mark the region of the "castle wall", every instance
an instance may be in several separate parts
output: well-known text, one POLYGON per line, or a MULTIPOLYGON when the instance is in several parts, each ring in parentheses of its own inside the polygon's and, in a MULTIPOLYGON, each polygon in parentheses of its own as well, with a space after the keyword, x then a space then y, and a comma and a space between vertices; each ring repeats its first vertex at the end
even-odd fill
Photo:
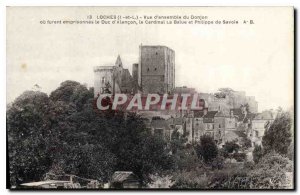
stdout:
POLYGON ((113 67, 111 66, 99 66, 94 68, 94 97, 96 97, 100 94, 104 93, 105 87, 109 85, 110 86, 109 89, 111 92, 113 89, 113 67))

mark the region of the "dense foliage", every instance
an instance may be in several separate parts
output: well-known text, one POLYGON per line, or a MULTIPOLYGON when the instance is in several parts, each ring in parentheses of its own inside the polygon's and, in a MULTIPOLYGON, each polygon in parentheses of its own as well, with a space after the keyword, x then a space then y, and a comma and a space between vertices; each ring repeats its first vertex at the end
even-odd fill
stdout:
POLYGON ((104 181, 108 181, 114 171, 132 171, 143 181, 147 181, 149 174, 172 168, 174 162, 166 149, 166 142, 159 137, 152 135, 150 131, 145 128, 143 121, 139 117, 132 113, 112 112, 100 112, 96 110, 93 97, 93 89, 89 89, 77 82, 73 81, 64 81, 61 86, 52 92, 49 97, 44 93, 36 91, 26 91, 11 104, 7 110, 7 124, 9 155, 10 177, 10 185, 17 185, 26 182, 37 181, 42 180, 47 172, 57 174, 63 173, 74 174, 83 177, 104 181))
POLYGON ((280 154, 286 155, 288 153, 288 149, 292 141, 292 117, 290 113, 288 112, 279 111, 275 120, 271 124, 267 124, 266 129, 267 129, 263 137, 262 144, 266 153, 274 150, 275 151, 280 154))
MULTIPOLYGON (((251 146, 251 141, 245 137, 241 142, 234 141, 226 142, 223 148, 219 149, 211 136, 203 135, 198 143, 192 144, 187 143, 187 137, 175 130, 171 136, 171 140, 168 144, 160 137, 152 134, 146 127, 142 119, 134 113, 127 113, 112 111, 101 112, 95 108, 95 101, 93 97, 93 89, 88 89, 76 81, 65 81, 49 95, 38 91, 26 91, 15 100, 7 109, 7 127, 9 159, 10 185, 18 185, 25 182, 38 181, 45 178, 46 173, 59 174, 74 174, 78 176, 107 182, 115 171, 132 171, 138 176, 145 186, 159 188, 199 188, 204 189, 208 188, 221 189, 276 189, 291 188, 293 171, 294 147, 292 127, 292 114, 281 111, 273 123, 266 124, 267 129, 262 141, 262 146, 255 146, 253 153, 253 162, 247 162, 246 154, 251 146)), ((222 89, 221 92, 228 93, 231 89, 222 89)))
POLYGON ((207 135, 202 135, 200 139, 200 143, 195 147, 198 157, 203 158, 204 162, 208 163, 212 161, 213 159, 217 157, 218 153, 218 149, 216 144, 214 140, 211 136, 207 135))

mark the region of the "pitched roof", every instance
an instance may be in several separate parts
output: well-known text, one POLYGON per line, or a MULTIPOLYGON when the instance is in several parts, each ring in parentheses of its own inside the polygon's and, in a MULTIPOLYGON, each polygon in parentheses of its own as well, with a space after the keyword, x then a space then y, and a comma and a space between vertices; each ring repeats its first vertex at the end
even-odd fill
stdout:
POLYGON ((215 117, 225 117, 225 115, 222 111, 218 111, 215 115, 215 117))
POLYGON ((202 111, 194 111, 194 117, 196 118, 200 118, 204 116, 204 112, 202 111))
POLYGON ((254 117, 254 120, 273 120, 274 118, 274 116, 272 112, 268 111, 263 111, 265 112, 259 113, 254 117))
POLYGON ((204 118, 214 118, 214 117, 218 111, 208 111, 206 115, 204 115, 204 118))
POLYGON ((137 179, 136 175, 133 172, 129 171, 116 171, 112 176, 112 182, 122 182, 128 179, 137 179))
POLYGON ((246 123, 250 120, 254 118, 255 114, 247 112, 245 113, 244 114, 240 108, 235 108, 237 109, 230 109, 230 111, 233 111, 233 115, 237 117, 238 121, 245 123, 246 123))

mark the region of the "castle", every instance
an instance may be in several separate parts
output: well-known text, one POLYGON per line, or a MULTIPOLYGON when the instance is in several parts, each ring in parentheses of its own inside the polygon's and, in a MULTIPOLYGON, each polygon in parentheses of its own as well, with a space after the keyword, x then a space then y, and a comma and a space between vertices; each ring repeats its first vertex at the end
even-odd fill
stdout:
POLYGON ((123 64, 119 55, 114 65, 98 66, 94 67, 94 96, 96 97, 100 94, 109 92, 113 94, 118 93, 142 93, 146 94, 151 93, 163 94, 170 93, 174 90, 175 86, 175 52, 171 49, 165 46, 142 46, 142 44, 139 48, 139 63, 132 64, 132 77, 127 69, 123 68, 123 64))
POLYGON ((258 108, 258 104, 254 96, 246 96, 246 93, 242 91, 237 91, 227 88, 220 89, 215 93, 199 93, 194 88, 182 87, 175 87, 175 52, 171 49, 165 46, 141 46, 139 48, 139 62, 132 65, 132 74, 130 74, 128 69, 124 68, 120 56, 118 56, 115 64, 94 67, 94 96, 97 97, 101 94, 107 93, 114 94, 118 93, 133 94, 139 93, 144 94, 179 94, 184 93, 193 94, 197 93, 200 99, 204 101, 204 109, 196 111, 191 110, 184 112, 179 111, 166 113, 162 111, 150 111, 138 113, 145 119, 146 126, 154 133, 159 134, 169 141, 174 130, 187 134, 189 143, 197 142, 203 134, 208 134, 212 136, 218 144, 222 144, 233 139, 240 138, 241 131, 251 139, 253 144, 260 143, 264 130, 261 124, 274 120, 273 115, 267 114, 263 117, 258 117, 262 114, 257 113, 258 108))

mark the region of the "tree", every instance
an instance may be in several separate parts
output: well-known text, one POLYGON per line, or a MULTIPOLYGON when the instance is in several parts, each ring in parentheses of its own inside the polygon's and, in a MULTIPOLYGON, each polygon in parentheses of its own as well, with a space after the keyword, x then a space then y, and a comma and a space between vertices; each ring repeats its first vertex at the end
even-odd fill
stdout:
POLYGON ((72 95, 76 92, 77 88, 81 86, 81 84, 79 82, 67 80, 67 81, 62 82, 59 87, 50 94, 50 99, 53 101, 59 101, 70 102, 71 100, 72 95))
POLYGON ((67 145, 64 149, 60 155, 60 157, 55 159, 55 164, 59 165, 61 170, 63 170, 63 173, 73 174, 78 176, 87 178, 92 179, 96 179, 107 183, 114 171, 114 167, 116 164, 117 159, 114 154, 113 154, 106 148, 99 143, 95 145, 93 144, 78 145, 76 146, 67 145))
POLYGON ((255 145, 255 147, 252 153, 253 153, 253 161, 256 163, 258 163, 260 159, 261 159, 264 154, 262 147, 259 145, 255 145))
POLYGON ((139 177, 142 182, 146 183, 149 179, 149 174, 158 173, 164 170, 168 170, 173 168, 173 160, 171 156, 166 149, 166 142, 160 137, 153 135, 145 126, 142 119, 134 113, 127 113, 126 121, 124 118, 121 112, 119 115, 115 115, 110 121, 112 133, 112 137, 108 140, 110 143, 110 147, 111 151, 115 154, 118 160, 115 170, 131 170, 139 177))
POLYGON ((199 158, 203 158, 205 163, 209 163, 210 162, 216 157, 218 153, 218 149, 216 144, 212 137, 208 135, 202 135, 200 139, 200 143, 196 145, 195 149, 197 154, 199 158))
POLYGON ((7 111, 7 128, 10 175, 10 185, 17 185, 24 182, 27 182, 41 179, 44 173, 48 170, 51 165, 53 155, 50 151, 49 145, 52 135, 50 128, 49 116, 48 115, 50 106, 50 102, 47 94, 36 91, 26 91, 15 100, 7 111))
POLYGON ((74 81, 65 81, 55 90, 51 93, 50 98, 45 93, 29 91, 23 94, 14 101, 7 111, 7 122, 9 153, 10 179, 12 185, 18 185, 25 182, 37 181, 43 179, 46 173, 55 173, 57 172, 76 175, 82 177, 107 181, 114 171, 132 171, 139 176, 142 181, 147 181, 149 174, 160 172, 173 168, 174 162, 172 157, 166 149, 166 142, 160 137, 155 136, 146 128, 142 119, 134 113, 126 113, 119 111, 102 112, 95 109, 94 103, 93 91, 88 89, 83 85, 74 81))
POLYGON ((267 125, 265 133, 262 140, 262 144, 265 151, 267 153, 274 150, 280 154, 286 155, 288 151, 288 149, 292 141, 292 129, 291 131, 292 123, 292 117, 290 113, 288 112, 280 111, 277 115, 277 116, 273 123, 267 125))

